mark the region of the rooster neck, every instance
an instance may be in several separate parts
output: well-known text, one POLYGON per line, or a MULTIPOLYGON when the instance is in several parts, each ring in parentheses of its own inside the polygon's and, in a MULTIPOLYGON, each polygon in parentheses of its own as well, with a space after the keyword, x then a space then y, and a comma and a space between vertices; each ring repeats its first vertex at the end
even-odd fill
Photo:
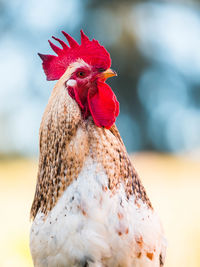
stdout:
POLYGON ((70 184, 77 179, 88 156, 92 158, 94 162, 98 162, 104 169, 108 178, 108 188, 114 195, 122 182, 128 199, 133 193, 136 198, 142 200, 150 209, 152 207, 140 180, 136 172, 131 163, 119 133, 115 125, 108 130, 104 128, 100 128, 95 125, 91 117, 86 120, 83 120, 80 109, 75 101, 68 94, 66 90, 58 90, 53 92, 46 109, 43 117, 40 129, 40 153, 38 174, 36 190, 30 216, 34 219, 39 210, 46 215, 55 205, 59 198, 70 184))

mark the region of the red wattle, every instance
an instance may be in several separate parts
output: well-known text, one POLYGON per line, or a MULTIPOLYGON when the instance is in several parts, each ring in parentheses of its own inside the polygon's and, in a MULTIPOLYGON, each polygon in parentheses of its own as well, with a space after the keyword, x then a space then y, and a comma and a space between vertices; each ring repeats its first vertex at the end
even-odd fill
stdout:
POLYGON ((112 90, 106 83, 98 81, 97 84, 97 90, 95 93, 91 90, 88 90, 88 103, 89 109, 95 123, 98 127, 104 127, 108 129, 113 125, 119 113, 119 102, 118 102, 116 97, 112 90))

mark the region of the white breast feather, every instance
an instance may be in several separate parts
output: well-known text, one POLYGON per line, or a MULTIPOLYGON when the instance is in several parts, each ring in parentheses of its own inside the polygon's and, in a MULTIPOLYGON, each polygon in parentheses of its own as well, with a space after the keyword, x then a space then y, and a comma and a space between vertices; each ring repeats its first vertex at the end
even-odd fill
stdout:
POLYGON ((32 225, 30 237, 30 245, 35 267, 66 267, 79 266, 86 258, 91 259, 91 266, 103 266, 102 258, 106 266, 113 267, 117 266, 136 267, 160 267, 159 260, 160 253, 165 251, 165 244, 159 219, 155 212, 151 210, 141 201, 139 208, 135 203, 134 195, 128 201, 122 184, 117 193, 113 194, 108 190, 104 190, 101 188, 108 188, 108 178, 100 165, 96 163, 89 157, 77 179, 66 190, 55 206, 45 219, 43 213, 38 213, 32 225), (137 241, 138 238, 142 238, 142 255, 138 258, 139 249, 137 241), (154 253, 151 261, 146 255, 146 251, 154 253), (120 213, 123 218, 118 218, 120 213))

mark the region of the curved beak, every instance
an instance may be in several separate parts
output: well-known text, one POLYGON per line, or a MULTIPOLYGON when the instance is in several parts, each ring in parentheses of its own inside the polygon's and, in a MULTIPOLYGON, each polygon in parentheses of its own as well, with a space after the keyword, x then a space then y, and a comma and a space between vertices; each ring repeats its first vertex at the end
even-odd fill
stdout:
POLYGON ((110 68, 105 71, 99 74, 100 79, 105 80, 111 77, 116 76, 117 76, 117 73, 113 70, 110 68))

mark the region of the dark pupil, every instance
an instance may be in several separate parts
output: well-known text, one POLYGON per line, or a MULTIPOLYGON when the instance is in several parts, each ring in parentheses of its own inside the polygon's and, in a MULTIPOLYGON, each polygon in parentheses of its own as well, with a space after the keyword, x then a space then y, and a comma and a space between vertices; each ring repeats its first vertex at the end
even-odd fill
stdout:
POLYGON ((80 77, 81 76, 84 76, 84 72, 79 72, 80 77))

